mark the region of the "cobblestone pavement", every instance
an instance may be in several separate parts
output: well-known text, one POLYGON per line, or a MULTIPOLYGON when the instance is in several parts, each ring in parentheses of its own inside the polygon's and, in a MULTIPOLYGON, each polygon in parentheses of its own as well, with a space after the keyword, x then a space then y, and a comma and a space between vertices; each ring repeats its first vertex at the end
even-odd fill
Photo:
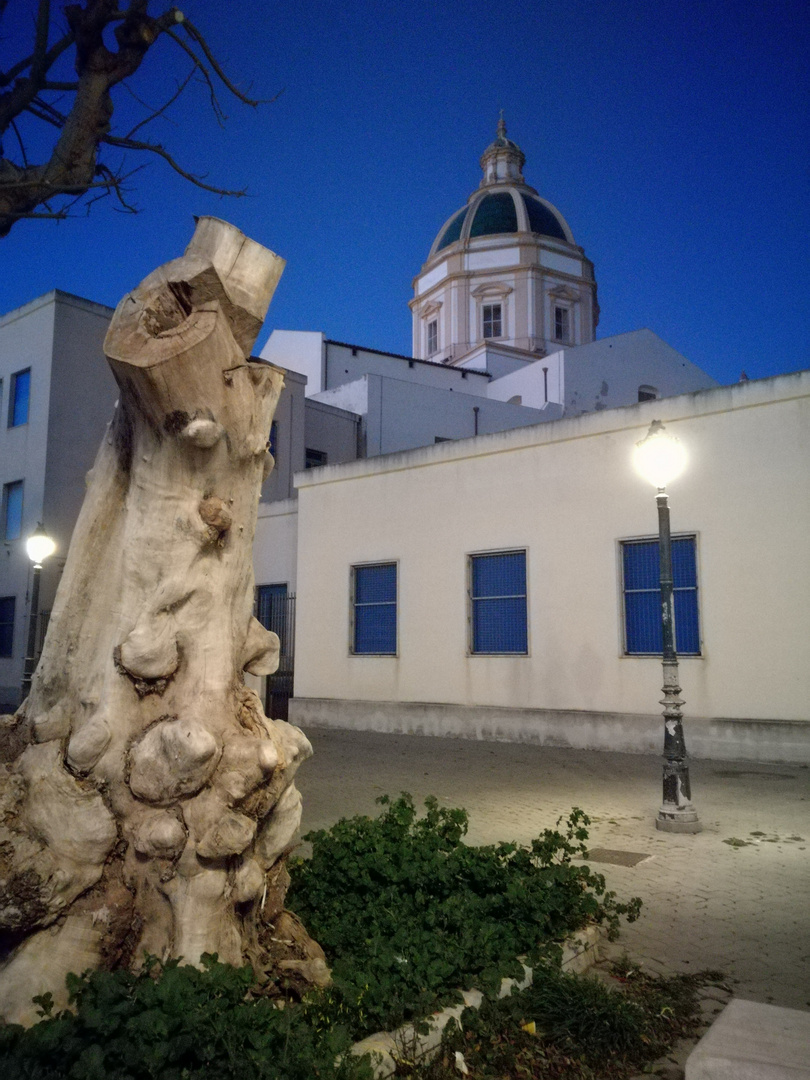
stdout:
POLYGON ((418 801, 433 793, 443 805, 466 807, 470 816, 469 842, 527 841, 578 805, 591 817, 590 846, 650 855, 633 867, 591 862, 620 897, 640 895, 645 903, 640 920, 624 928, 619 946, 650 969, 672 972, 715 968, 724 971, 737 996, 793 1008, 810 1009, 810 771, 809 767, 738 762, 699 761, 691 763, 692 794, 704 828, 697 836, 659 833, 654 824, 661 793, 661 761, 656 757, 559 749, 517 744, 309 729, 316 756, 302 767, 297 778, 304 797, 303 830, 326 827, 341 817, 377 813, 376 797, 408 790, 418 801))

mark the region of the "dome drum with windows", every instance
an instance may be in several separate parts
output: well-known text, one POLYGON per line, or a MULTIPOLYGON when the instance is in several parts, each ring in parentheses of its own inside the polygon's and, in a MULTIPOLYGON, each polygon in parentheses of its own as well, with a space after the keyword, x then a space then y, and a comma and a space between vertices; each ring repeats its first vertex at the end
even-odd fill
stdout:
POLYGON ((560 211, 525 182, 522 170, 526 158, 518 145, 506 136, 506 125, 501 117, 496 137, 481 156, 482 180, 464 206, 449 217, 439 231, 420 274, 414 280, 414 356, 456 364, 483 341, 497 338, 503 345, 543 356, 563 345, 585 344, 593 340, 598 313, 593 265, 575 243, 571 229, 560 211), (493 306, 501 315, 493 320, 493 306))

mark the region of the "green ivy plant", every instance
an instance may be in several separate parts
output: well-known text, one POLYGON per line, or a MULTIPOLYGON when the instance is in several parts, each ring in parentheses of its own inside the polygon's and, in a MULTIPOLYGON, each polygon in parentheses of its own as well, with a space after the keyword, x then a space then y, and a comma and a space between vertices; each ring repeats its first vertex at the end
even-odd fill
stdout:
POLYGON ((208 1080, 312 1080, 313 1076, 336 1080, 371 1080, 369 1061, 346 1054, 352 1039, 343 1025, 318 1026, 311 1023, 304 1009, 279 1008, 268 999, 252 998, 253 973, 249 966, 238 968, 218 962, 216 956, 205 955, 202 970, 172 960, 164 965, 149 957, 143 970, 136 974, 124 970, 67 976, 73 1010, 54 1014, 50 994, 35 999, 44 1020, 27 1030, 15 1025, 0 1027, 0 1075, 9 1080, 208 1080))
POLYGON ((457 990, 477 986, 492 993, 502 977, 522 973, 518 957, 526 957, 531 965, 554 952, 562 938, 592 922, 606 925, 610 937, 616 936, 621 915, 631 921, 639 915, 640 899, 619 903, 600 875, 572 859, 586 855, 588 816, 575 807, 561 831, 547 829, 526 848, 509 842, 475 848, 462 843, 469 823, 466 810, 440 807, 434 796, 425 800, 426 815, 418 818, 412 797, 405 792, 397 799, 379 798, 385 809, 377 819, 361 816, 341 820, 330 829, 309 833, 313 857, 295 862, 288 901, 326 951, 333 968, 334 987, 323 1009, 336 1008, 352 1016, 355 1035, 393 1027, 458 998, 457 990))

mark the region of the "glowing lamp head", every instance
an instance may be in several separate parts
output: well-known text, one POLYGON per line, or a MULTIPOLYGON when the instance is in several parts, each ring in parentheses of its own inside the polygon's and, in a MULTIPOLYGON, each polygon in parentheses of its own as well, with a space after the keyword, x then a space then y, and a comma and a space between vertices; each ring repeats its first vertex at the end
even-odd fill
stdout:
POLYGON ((26 541, 26 549, 29 559, 33 562, 35 566, 40 566, 44 560, 54 553, 56 545, 52 538, 46 534, 41 524, 39 524, 34 532, 26 541))
POLYGON ((664 489, 669 482, 677 478, 684 470, 686 463, 686 452, 678 439, 666 432, 661 421, 653 421, 646 437, 636 444, 633 454, 633 464, 639 474, 658 489, 664 489))

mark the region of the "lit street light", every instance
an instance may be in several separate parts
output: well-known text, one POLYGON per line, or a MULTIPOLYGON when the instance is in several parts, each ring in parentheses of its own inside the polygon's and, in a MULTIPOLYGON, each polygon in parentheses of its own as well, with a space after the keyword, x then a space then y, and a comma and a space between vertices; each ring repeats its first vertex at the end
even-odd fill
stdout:
POLYGON ((675 643, 673 580, 670 519, 666 485, 680 475, 686 464, 686 452, 677 438, 666 433, 662 422, 655 420, 646 437, 636 444, 632 459, 636 470, 657 489, 662 641, 664 727, 663 801, 656 820, 657 829, 670 832, 697 833, 702 828, 691 800, 691 789, 682 720, 678 665, 675 643))
POLYGON ((52 538, 47 535, 41 523, 26 541, 26 551, 33 564, 33 572, 27 648, 24 664, 22 687, 22 701, 26 699, 30 691, 32 679, 37 663, 37 634, 39 611, 40 576, 44 560, 54 553, 56 545, 52 538))

